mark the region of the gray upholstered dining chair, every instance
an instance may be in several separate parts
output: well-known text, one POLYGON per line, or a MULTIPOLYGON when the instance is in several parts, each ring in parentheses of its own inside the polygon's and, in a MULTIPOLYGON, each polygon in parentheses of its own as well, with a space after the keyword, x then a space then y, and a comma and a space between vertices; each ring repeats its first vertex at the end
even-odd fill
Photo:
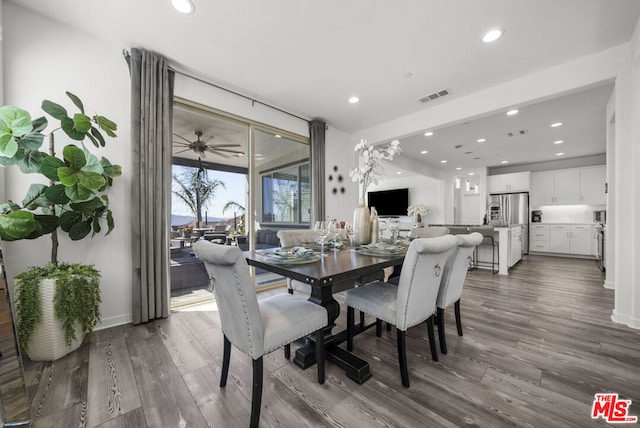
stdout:
POLYGON ((449 234, 449 230, 447 227, 433 226, 434 227, 418 228, 412 228, 409 232, 411 238, 430 238, 442 236, 449 234))
MULTIPOLYGON (((436 311, 436 300, 444 267, 449 255, 457 245, 457 239, 453 236, 447 235, 441 237, 425 239, 421 238, 412 241, 407 251, 403 264, 398 286, 379 281, 373 282, 346 292, 347 316, 347 350, 353 350, 354 309, 357 309, 396 326, 398 355, 402 383, 404 387, 409 387, 409 380, 406 354, 405 333, 408 328, 426 321, 432 357, 434 361, 438 360, 433 327, 433 316, 436 311)), ((376 334, 381 335, 378 327, 376 334)))
POLYGON ((258 302, 247 264, 238 246, 223 246, 200 240, 194 244, 194 252, 204 263, 211 280, 219 312, 224 340, 223 360, 220 383, 220 387, 226 386, 232 344, 253 359, 253 383, 250 427, 257 427, 259 423, 263 380, 263 355, 284 346, 286 355, 291 342, 315 332, 316 354, 318 382, 323 385, 325 379, 324 364, 324 328, 329 324, 326 308, 285 293, 274 295, 258 302))
POLYGON ((456 235, 458 242, 457 247, 451 254, 444 268, 442 279, 436 300, 437 314, 436 318, 437 322, 440 347, 442 354, 447 354, 444 321, 444 310, 452 304, 454 304, 455 317, 457 330, 459 336, 463 336, 460 314, 460 301, 464 284, 474 250, 483 241, 483 235, 477 232, 469 234, 456 235))
MULTIPOLYGON (((291 247, 310 242, 314 242, 316 235, 314 230, 308 229, 282 229, 277 232, 277 237, 280 239, 281 247, 291 247)), ((291 295, 295 291, 307 294, 311 294, 311 286, 306 283, 288 278, 287 279, 287 285, 288 291, 291 295)))

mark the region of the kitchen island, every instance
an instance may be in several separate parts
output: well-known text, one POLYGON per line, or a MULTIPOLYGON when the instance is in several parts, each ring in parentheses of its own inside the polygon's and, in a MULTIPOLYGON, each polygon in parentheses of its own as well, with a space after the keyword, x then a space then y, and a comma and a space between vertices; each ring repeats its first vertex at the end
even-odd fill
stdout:
POLYGON ((485 238, 479 246, 476 255, 476 265, 483 268, 487 267, 493 269, 495 273, 503 275, 508 275, 508 270, 516 264, 522 257, 522 225, 469 225, 447 224, 440 224, 431 226, 443 226, 449 228, 451 234, 464 234, 474 232, 480 232, 485 238))

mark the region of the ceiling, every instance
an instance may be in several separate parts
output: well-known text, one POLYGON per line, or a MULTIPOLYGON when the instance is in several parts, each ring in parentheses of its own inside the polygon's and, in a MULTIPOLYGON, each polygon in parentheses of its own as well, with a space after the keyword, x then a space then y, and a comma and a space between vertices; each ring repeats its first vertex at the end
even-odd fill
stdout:
MULTIPOLYGON (((15 0, 16 4, 83 30, 122 48, 142 47, 159 52, 180 69, 304 117, 324 119, 330 125, 350 134, 436 105, 629 41, 640 14, 640 0, 542 0, 530 1, 508 0, 407 0, 401 3, 384 0, 327 0, 314 4, 292 0, 240 0, 231 2, 195 0, 196 13, 185 16, 174 11, 169 0, 118 0, 102 1, 64 0, 15 0), (485 44, 480 40, 483 33, 493 27, 505 28, 505 35, 495 43, 485 44), (445 99, 423 104, 418 99, 446 87, 451 93, 445 99), (356 105, 346 102, 354 94, 361 99, 356 105)), ((604 152, 604 109, 612 88, 607 86, 520 108, 520 115, 508 118, 500 114, 437 130, 431 140, 419 135, 402 140, 404 153, 438 165, 441 159, 467 168, 498 165, 503 159, 513 163, 555 159, 556 148, 550 145, 559 132, 547 129, 549 120, 565 121, 562 152, 571 157, 604 152), (506 138, 506 132, 527 130, 526 136, 506 138), (488 139, 483 147, 474 142, 480 137, 488 139), (425 156, 418 153, 424 147, 430 152, 425 156), (461 143, 461 149, 450 148, 461 143)))

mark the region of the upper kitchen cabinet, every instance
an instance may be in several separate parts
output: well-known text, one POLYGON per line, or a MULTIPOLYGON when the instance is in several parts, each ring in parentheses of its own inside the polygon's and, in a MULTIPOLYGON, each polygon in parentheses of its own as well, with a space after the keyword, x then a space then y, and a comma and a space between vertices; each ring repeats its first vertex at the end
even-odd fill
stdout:
POLYGON ((605 203, 604 187, 605 173, 604 166, 590 167, 550 171, 535 172, 531 174, 531 206, 536 207, 544 205, 564 205, 587 204, 596 205, 605 203))
POLYGON ((580 203, 591 205, 602 205, 606 204, 605 184, 606 182, 606 170, 605 165, 580 169, 580 203))
POLYGON ((531 181, 531 176, 530 172, 521 172, 517 173, 494 175, 488 177, 488 181, 489 193, 501 193, 524 192, 528 192, 530 189, 531 181))

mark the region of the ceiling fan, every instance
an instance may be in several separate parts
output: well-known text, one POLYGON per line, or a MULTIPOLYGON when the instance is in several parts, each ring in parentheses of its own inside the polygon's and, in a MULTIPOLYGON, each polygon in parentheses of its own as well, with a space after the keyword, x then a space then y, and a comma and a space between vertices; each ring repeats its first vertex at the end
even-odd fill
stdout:
POLYGON ((236 150, 232 150, 232 148, 239 148, 242 146, 238 144, 208 144, 209 141, 213 139, 213 136, 208 136, 202 139, 202 132, 196 129, 195 134, 197 138, 194 142, 176 133, 174 135, 184 141, 173 141, 174 145, 184 149, 175 153, 178 154, 191 150, 205 157, 208 152, 225 158, 239 157, 244 155, 244 152, 236 150))

